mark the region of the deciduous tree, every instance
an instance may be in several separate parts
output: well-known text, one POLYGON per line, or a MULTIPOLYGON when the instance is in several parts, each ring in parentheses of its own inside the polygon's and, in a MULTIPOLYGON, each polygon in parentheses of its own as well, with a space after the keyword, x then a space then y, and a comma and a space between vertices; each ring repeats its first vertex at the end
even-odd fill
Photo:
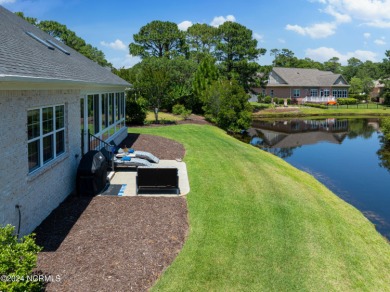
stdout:
POLYGON ((182 103, 187 97, 192 95, 192 77, 196 69, 196 65, 193 61, 184 59, 184 57, 179 57, 171 60, 166 58, 151 57, 143 60, 130 69, 128 74, 124 74, 123 69, 121 74, 126 75, 133 86, 133 92, 147 100, 150 108, 154 111, 156 122, 158 121, 158 114, 161 109, 169 109, 180 100, 182 103))

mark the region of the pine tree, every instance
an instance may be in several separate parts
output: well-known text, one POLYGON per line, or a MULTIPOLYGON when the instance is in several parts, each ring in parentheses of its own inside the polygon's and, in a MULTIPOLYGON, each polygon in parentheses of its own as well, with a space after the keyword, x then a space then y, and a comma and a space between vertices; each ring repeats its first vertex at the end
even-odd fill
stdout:
POLYGON ((193 88, 193 97, 191 101, 191 106, 192 110, 197 113, 202 112, 202 107, 204 99, 204 95, 208 88, 212 83, 214 81, 218 80, 219 76, 218 69, 215 64, 215 60, 210 56, 203 59, 194 75, 193 88))

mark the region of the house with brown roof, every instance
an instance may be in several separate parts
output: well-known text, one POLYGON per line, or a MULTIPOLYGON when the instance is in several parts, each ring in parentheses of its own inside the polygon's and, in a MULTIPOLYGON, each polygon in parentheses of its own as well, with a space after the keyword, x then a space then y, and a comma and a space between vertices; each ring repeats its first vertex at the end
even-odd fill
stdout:
POLYGON ((274 67, 270 73, 266 87, 262 93, 271 97, 284 98, 291 98, 294 103, 303 103, 307 102, 326 103, 331 101, 335 101, 339 98, 344 98, 348 97, 348 92, 349 84, 341 74, 336 74, 329 71, 323 71, 316 69, 288 68, 278 67, 274 67))

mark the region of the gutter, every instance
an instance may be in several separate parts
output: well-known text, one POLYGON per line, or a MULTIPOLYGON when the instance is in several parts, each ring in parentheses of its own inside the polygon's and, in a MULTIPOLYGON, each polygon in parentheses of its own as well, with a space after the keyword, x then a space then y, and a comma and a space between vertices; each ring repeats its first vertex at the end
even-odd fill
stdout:
POLYGON ((131 87, 131 84, 124 81, 124 84, 107 83, 91 82, 80 80, 66 79, 62 79, 42 77, 21 76, 19 75, 10 75, 0 74, 0 82, 20 82, 42 84, 42 83, 46 84, 50 84, 77 85, 84 87, 94 86, 99 87, 131 87))

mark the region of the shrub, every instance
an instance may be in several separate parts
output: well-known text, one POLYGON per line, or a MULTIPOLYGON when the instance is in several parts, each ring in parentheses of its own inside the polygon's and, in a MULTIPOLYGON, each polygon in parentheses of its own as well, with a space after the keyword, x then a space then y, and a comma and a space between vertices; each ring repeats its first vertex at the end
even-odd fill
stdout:
POLYGON ((290 105, 291 105, 292 101, 291 98, 288 98, 287 100, 287 104, 290 105))
POLYGON ((248 101, 248 99, 244 89, 234 80, 223 80, 215 82, 208 88, 205 101, 204 109, 207 116, 211 121, 215 121, 217 125, 223 129, 235 132, 238 132, 243 129, 247 129, 250 125, 252 120, 251 115, 251 110, 252 108, 248 101))
POLYGON ((15 234, 14 236, 14 226, 8 225, 4 227, 0 227, 0 275, 2 278, 0 281, 0 291, 41 291, 43 283, 39 281, 34 281, 35 278, 32 277, 32 270, 36 267, 37 255, 42 248, 35 244, 34 234, 25 236, 19 240, 15 234))
POLYGON ((177 104, 173 106, 172 109, 172 113, 176 115, 180 115, 185 109, 185 106, 180 104, 177 104))
POLYGON ((186 109, 184 105, 179 104, 175 104, 172 109, 172 113, 176 115, 180 115, 183 119, 186 119, 191 115, 192 111, 188 109, 186 109))
POLYGON ((270 96, 265 96, 264 99, 264 103, 269 104, 272 102, 272 97, 270 96))
POLYGON ((140 125, 144 124, 145 120, 147 116, 147 100, 141 97, 136 100, 133 98, 128 98, 126 102, 126 122, 130 124, 140 125))
POLYGON ((358 100, 354 98, 338 98, 337 101, 339 105, 353 105, 358 103, 358 100))
POLYGON ((353 98, 359 100, 359 101, 366 100, 368 99, 368 95, 366 94, 349 94, 349 98, 353 98))

